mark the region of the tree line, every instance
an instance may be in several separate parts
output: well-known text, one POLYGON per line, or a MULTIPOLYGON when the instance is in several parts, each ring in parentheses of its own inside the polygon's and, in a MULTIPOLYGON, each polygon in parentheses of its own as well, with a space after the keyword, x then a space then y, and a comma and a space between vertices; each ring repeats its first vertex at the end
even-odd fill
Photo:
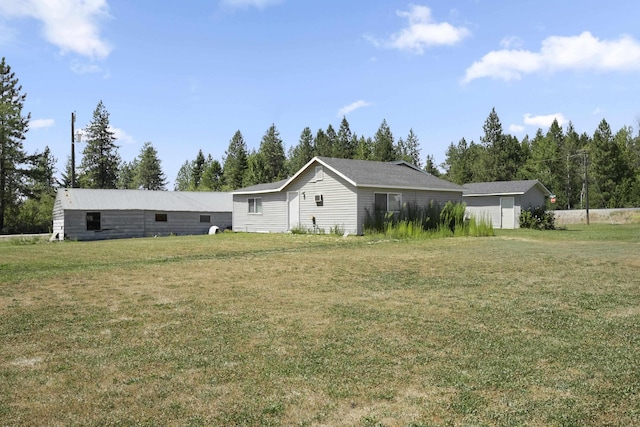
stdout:
MULTIPOLYGON (((411 129, 406 137, 395 138, 385 119, 371 138, 351 131, 347 118, 343 117, 337 131, 331 124, 313 133, 309 126, 303 129, 297 143, 285 151, 285 145, 274 123, 267 129, 257 149, 249 150, 240 129, 234 133, 220 162, 200 148, 194 160, 186 160, 179 170, 175 180, 174 191, 231 191, 244 187, 281 180, 291 176, 315 156, 384 161, 403 160, 416 165, 427 172, 459 184, 475 182, 538 179, 557 196, 557 209, 584 208, 588 186, 590 206, 595 208, 640 206, 640 133, 634 134, 632 127, 626 125, 614 134, 604 118, 592 135, 578 134, 570 121, 565 129, 555 120, 546 133, 539 129, 533 138, 526 136, 521 140, 504 132, 497 112, 493 108, 483 126, 483 133, 478 144, 463 138, 456 144, 449 144, 444 162, 437 166, 432 155, 427 155, 422 163, 418 136, 411 129)), ((99 102, 83 135, 85 143, 76 175, 69 156, 60 180, 55 179, 56 159, 47 146, 43 151, 30 154, 25 151, 22 143, 28 130, 30 114, 22 114, 26 94, 3 57, 0 66, 0 233, 48 232, 51 227, 52 211, 57 187, 72 187, 106 189, 130 189, 167 190, 167 180, 157 151, 151 142, 146 142, 135 159, 128 161, 121 159, 105 105, 99 102)))

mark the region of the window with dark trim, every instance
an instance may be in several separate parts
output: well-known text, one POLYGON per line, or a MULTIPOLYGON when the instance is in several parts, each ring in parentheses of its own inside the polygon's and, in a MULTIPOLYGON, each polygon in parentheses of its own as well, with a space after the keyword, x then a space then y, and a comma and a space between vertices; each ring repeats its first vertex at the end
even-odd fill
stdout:
POLYGON ((390 212, 398 212, 401 210, 402 202, 402 194, 398 193, 374 193, 374 207, 375 211, 390 212))
POLYGON ((86 230, 89 231, 100 231, 101 229, 101 216, 100 212, 87 212, 86 215, 86 230))
POLYGON ((248 201, 248 213, 251 214, 262 214, 262 198, 249 198, 248 201))
POLYGON ((211 221, 211 216, 209 215, 200 215, 200 223, 210 223, 211 221))
POLYGON ((168 220, 168 215, 165 213, 156 213, 155 216, 155 221, 158 222, 167 222, 168 220))

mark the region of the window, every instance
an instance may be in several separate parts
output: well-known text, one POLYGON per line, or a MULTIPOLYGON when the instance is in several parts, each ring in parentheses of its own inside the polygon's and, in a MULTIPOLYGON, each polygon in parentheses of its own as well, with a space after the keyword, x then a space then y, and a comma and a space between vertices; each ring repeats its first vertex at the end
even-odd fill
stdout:
POLYGON ((211 216, 209 215, 200 215, 200 223, 210 223, 211 221, 211 216))
POLYGON ((87 212, 86 217, 86 227, 87 231, 100 231, 101 229, 101 216, 100 212, 87 212))
POLYGON ((374 207, 375 211, 392 212, 398 212, 401 210, 402 202, 402 195, 399 193, 374 193, 374 207))
POLYGON ((315 169, 315 181, 322 181, 323 179, 323 166, 316 166, 315 169))
POLYGON ((260 198, 249 198, 248 201, 248 213, 253 214, 262 214, 262 199, 260 198))
POLYGON ((163 214, 157 213, 155 215, 155 221, 158 222, 166 222, 168 221, 168 217, 167 214, 163 214))

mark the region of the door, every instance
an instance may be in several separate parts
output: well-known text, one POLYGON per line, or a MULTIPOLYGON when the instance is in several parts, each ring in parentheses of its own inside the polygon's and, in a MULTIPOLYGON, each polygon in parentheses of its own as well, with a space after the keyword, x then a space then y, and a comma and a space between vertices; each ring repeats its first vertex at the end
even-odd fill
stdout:
POLYGON ((300 226, 299 201, 299 196, 298 192, 288 192, 288 207, 289 227, 289 231, 296 228, 300 226))
POLYGON ((504 197, 500 199, 501 211, 501 229, 513 229, 515 226, 515 221, 514 198, 512 197, 504 197))

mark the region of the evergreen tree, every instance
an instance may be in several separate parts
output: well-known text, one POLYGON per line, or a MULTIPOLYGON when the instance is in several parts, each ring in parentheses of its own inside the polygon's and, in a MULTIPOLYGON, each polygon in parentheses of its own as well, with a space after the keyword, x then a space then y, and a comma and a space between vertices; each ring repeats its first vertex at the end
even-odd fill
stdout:
POLYGON ((166 177, 161 167, 161 162, 158 156, 157 150, 153 146, 151 142, 146 142, 143 146, 134 165, 135 176, 134 180, 135 188, 141 188, 147 190, 166 190, 166 177))
POLYGON ((185 161, 180 168, 177 174, 174 186, 174 191, 189 191, 192 187, 192 168, 193 162, 185 161))
POLYGON ((189 189, 191 191, 197 190, 200 186, 201 181, 206 165, 206 159, 201 148, 192 164, 191 169, 191 175, 189 189))
POLYGON ((396 160, 396 150, 394 144, 394 139, 386 120, 383 120, 373 139, 373 145, 372 160, 387 162, 396 160))
POLYGON ((352 133, 347 119, 343 116, 332 152, 332 156, 338 158, 342 158, 349 159, 354 157, 355 151, 355 147, 353 144, 352 133))
POLYGON ((354 157, 355 159, 364 160, 370 160, 372 157, 372 152, 373 142, 370 138, 366 138, 362 135, 358 140, 356 147, 356 151, 354 157))
POLYGON ((498 170, 499 164, 498 154, 503 144, 503 140, 504 136, 500 120, 494 108, 493 107, 483 126, 484 135, 481 138, 481 147, 484 149, 480 151, 479 166, 475 171, 476 177, 479 181, 485 181, 490 182, 500 180, 503 178, 498 170))
POLYGON ((432 155, 427 155, 424 170, 426 172, 439 178, 441 174, 439 170, 436 165, 434 158, 432 155))
POLYGON ((247 163, 247 148, 242 133, 238 129, 230 141, 228 148, 225 152, 223 171, 223 179, 226 189, 231 190, 237 189, 243 186, 243 180, 248 166, 247 163))
POLYGON ((119 167, 118 181, 117 188, 120 189, 137 189, 136 180, 137 161, 135 158, 132 162, 122 161, 119 167))
POLYGON ((474 150, 477 151, 477 147, 472 140, 469 146, 463 137, 457 144, 458 145, 450 144, 446 152, 446 156, 444 164, 447 179, 452 182, 462 185, 468 183, 474 182, 474 175, 473 171, 475 159, 474 156, 474 150))
POLYGON ((333 154, 333 142, 336 136, 334 130, 330 124, 326 132, 321 129, 318 130, 316 135, 315 142, 315 155, 325 157, 331 157, 333 154))
POLYGON ((590 192, 589 197, 592 207, 610 208, 621 207, 621 201, 619 196, 616 191, 616 187, 623 182, 626 173, 619 146, 615 142, 609 124, 603 119, 594 133, 589 149, 590 177, 593 180, 590 186, 590 192))
POLYGON ((300 136, 299 143, 295 147, 291 147, 289 151, 288 162, 288 170, 290 175, 294 174, 299 170, 314 157, 313 146, 313 136, 309 127, 305 127, 300 136))
POLYGON ((248 154, 247 161, 247 170, 246 170, 243 182, 244 187, 251 186, 257 184, 269 182, 267 177, 265 173, 265 163, 263 157, 261 153, 253 150, 248 154))
POLYGON ((117 187, 118 179, 118 169, 120 162, 120 157, 117 151, 118 147, 115 143, 116 139, 109 123, 109 114, 101 100, 94 111, 92 119, 88 126, 85 129, 85 134, 87 138, 87 143, 83 151, 83 157, 80 166, 79 182, 82 188, 112 189, 117 187))
POLYGON ((30 113, 23 117, 22 110, 27 95, 22 93, 22 88, 4 57, 0 62, 0 233, 5 232, 5 222, 11 211, 15 212, 16 206, 24 192, 24 179, 26 171, 24 164, 26 160, 26 153, 23 148, 23 141, 28 130, 28 125, 30 118, 30 113))
POLYGON ((398 158, 406 161, 422 169, 422 162, 420 158, 420 152, 419 141, 417 136, 411 128, 406 140, 400 138, 397 145, 398 153, 398 158))
POLYGON ((72 177, 71 162, 71 157, 69 154, 65 163, 65 167, 64 172, 61 173, 61 177, 58 181, 57 179, 57 184, 59 187, 66 188, 72 188, 71 177, 72 177))
POLYGON ((277 130, 273 123, 266 132, 261 141, 259 152, 264 168, 261 182, 274 182, 282 179, 287 176, 287 171, 285 167, 285 156, 283 143, 277 130))
POLYGON ((205 169, 202 178, 201 184, 198 190, 203 191, 221 191, 223 184, 223 169, 219 161, 215 159, 212 159, 210 155, 207 160, 205 169))

